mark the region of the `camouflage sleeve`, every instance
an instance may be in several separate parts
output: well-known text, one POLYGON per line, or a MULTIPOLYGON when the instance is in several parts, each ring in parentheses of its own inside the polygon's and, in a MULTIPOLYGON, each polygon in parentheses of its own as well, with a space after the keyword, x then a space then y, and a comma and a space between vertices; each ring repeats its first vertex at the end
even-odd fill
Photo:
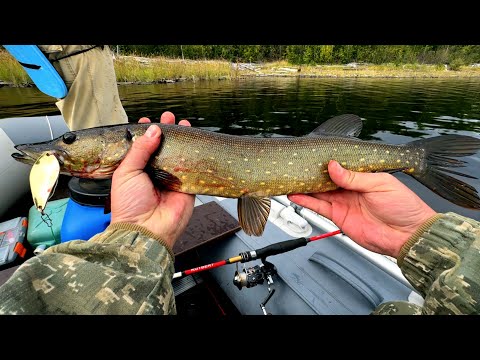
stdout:
POLYGON ((67 242, 51 247, 41 254, 26 261, 0 289, 0 314, 176 314, 175 300, 171 280, 174 272, 173 253, 150 231, 140 226, 123 223, 110 224, 106 230, 87 241, 77 240, 67 242))
POLYGON ((430 220, 411 237, 403 247, 397 260, 402 272, 409 281, 425 298, 422 314, 480 314, 480 243, 480 222, 450 212, 445 214, 439 214, 430 220))

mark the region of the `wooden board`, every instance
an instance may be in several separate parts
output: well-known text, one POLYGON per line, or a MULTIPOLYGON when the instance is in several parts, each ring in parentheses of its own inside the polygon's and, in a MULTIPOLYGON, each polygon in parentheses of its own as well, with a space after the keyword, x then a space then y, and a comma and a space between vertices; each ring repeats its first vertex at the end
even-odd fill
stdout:
POLYGON ((232 235, 240 229, 239 222, 216 202, 213 201, 194 207, 193 214, 182 236, 178 239, 173 248, 175 256, 183 254, 197 247, 209 242, 216 241, 226 238, 232 235))

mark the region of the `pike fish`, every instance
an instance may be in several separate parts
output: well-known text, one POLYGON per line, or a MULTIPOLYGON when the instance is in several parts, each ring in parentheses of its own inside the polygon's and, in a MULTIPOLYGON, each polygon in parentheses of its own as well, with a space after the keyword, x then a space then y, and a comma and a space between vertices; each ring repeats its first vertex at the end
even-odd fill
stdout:
MULTIPOLYGON (((461 135, 446 135, 413 141, 402 145, 385 144, 357 139, 363 126, 360 117, 352 114, 344 114, 328 120, 304 137, 261 138, 223 134, 185 126, 158 124, 162 130, 162 139, 159 149, 151 158, 145 170, 157 186, 189 194, 202 194, 232 198, 238 198, 238 216, 241 227, 249 235, 262 236, 270 210, 270 197, 295 193, 308 193, 323 192, 336 189, 337 185, 331 181, 326 167, 331 159, 338 161, 345 168, 359 172, 390 172, 401 171, 413 177, 442 197, 462 207, 480 210, 480 200, 477 190, 472 186, 448 174, 469 178, 474 177, 451 169, 465 166, 466 162, 455 158, 474 155, 480 148, 480 139, 461 135)), ((111 177, 136 138, 144 134, 149 124, 121 124, 68 132, 54 140, 40 143, 16 145, 18 152, 11 155, 17 161, 33 164, 41 154, 47 152, 58 158, 61 173, 80 178, 103 179, 111 177)))

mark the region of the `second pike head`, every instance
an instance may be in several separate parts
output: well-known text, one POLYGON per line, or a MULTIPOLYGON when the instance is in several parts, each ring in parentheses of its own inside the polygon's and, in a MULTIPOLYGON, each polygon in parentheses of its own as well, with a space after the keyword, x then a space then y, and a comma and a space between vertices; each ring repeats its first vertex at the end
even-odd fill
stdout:
POLYGON ((110 131, 109 127, 91 128, 76 132, 68 132, 61 136, 53 140, 34 144, 25 144, 14 146, 20 152, 12 154, 12 157, 21 162, 32 165, 41 155, 47 152, 57 158, 60 165, 60 173, 77 177, 84 178, 104 179, 112 177, 113 173, 125 156, 133 141, 135 136, 130 130, 128 126, 124 126, 124 131, 110 131))

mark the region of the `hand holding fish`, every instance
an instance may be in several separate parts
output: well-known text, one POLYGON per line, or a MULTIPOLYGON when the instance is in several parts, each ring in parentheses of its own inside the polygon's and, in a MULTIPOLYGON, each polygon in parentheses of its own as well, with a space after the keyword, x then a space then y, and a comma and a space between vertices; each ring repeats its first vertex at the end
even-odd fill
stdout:
POLYGON ((330 219, 347 235, 360 245, 372 251, 390 256, 397 257, 402 246, 417 229, 436 213, 413 192, 406 186, 392 175, 384 173, 363 173, 346 170, 334 161, 330 161, 328 165, 329 177, 342 189, 320 193, 314 193, 309 195, 297 194, 288 196, 290 200, 300 205, 308 208, 330 219))
MULTIPOLYGON (((194 201, 194 195, 156 188, 149 177, 143 170, 152 154, 156 151, 160 143, 161 129, 156 125, 151 125, 145 135, 137 138, 123 161, 114 173, 112 181, 111 208, 112 214, 111 223, 124 222, 141 225, 151 231, 165 242, 171 249, 184 230, 192 214, 194 201)), ((175 124, 175 119, 172 113, 164 113, 161 119, 162 123, 175 124)), ((190 127, 189 121, 183 120, 178 124, 190 127)), ((138 122, 145 123, 150 122, 149 118, 143 118, 138 122)))

